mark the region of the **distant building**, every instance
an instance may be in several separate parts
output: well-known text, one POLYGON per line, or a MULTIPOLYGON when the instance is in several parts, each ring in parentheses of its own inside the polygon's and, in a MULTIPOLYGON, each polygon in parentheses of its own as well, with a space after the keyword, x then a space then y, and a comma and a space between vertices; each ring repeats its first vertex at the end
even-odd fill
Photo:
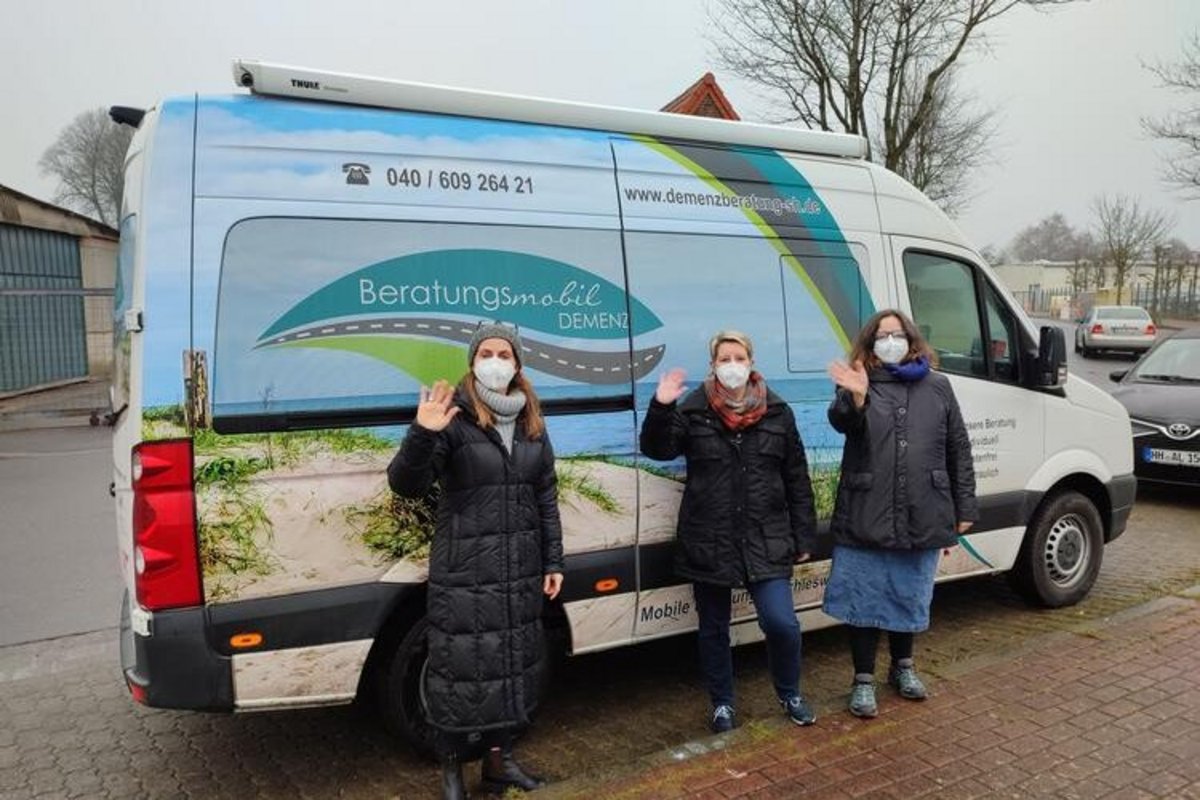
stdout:
POLYGON ((72 380, 109 376, 112 362, 112 298, 116 275, 118 231, 84 216, 0 185, 0 394, 26 390, 72 380))

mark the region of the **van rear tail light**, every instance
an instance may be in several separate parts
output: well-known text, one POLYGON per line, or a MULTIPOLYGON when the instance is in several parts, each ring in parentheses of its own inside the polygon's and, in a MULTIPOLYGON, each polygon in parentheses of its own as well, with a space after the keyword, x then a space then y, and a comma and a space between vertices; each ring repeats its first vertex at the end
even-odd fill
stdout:
POLYGON ((1152 336, 1156 335, 1157 330, 1155 325, 1152 322, 1146 325, 1145 331, 1146 335, 1150 335, 1152 336))
POLYGON ((1102 324, 1097 323, 1093 325, 1090 331, 1091 334, 1103 334, 1104 329, 1102 324))
POLYGON ((142 443, 134 447, 131 468, 133 496, 133 542, 136 598, 140 606, 150 611, 199 605, 203 599, 196 525, 192 441, 187 438, 142 443))

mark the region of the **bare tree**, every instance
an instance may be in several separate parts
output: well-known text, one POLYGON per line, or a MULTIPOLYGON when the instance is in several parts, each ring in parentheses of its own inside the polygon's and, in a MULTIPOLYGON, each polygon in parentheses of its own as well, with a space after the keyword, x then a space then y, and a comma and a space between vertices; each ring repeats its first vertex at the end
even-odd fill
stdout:
POLYGON ((988 244, 981 249, 980 254, 986 263, 994 266, 1006 263, 1008 259, 1008 255, 1007 251, 993 244, 988 244))
POLYGON ((1012 252, 1019 260, 1026 261, 1046 260, 1053 261, 1074 261, 1079 251, 1078 233, 1067 221, 1062 213, 1053 213, 1035 224, 1022 229, 1014 238, 1011 245, 1012 252))
POLYGON ((1160 80, 1164 87, 1184 97, 1184 108, 1160 119, 1147 118, 1142 120, 1142 125, 1149 133, 1173 146, 1176 155, 1165 164, 1164 179, 1191 193, 1192 199, 1200 198, 1200 33, 1194 33, 1191 39, 1184 43, 1182 61, 1148 67, 1160 80))
POLYGON ((1161 212, 1142 208, 1139 200, 1121 195, 1112 198, 1102 195, 1093 202, 1093 209, 1097 219, 1097 234, 1104 257, 1112 264, 1117 292, 1116 303, 1121 303, 1125 286, 1131 269, 1138 260, 1149 255, 1151 248, 1163 239, 1170 227, 1167 217, 1161 212))
POLYGON ((68 124, 41 157, 39 164, 42 173, 55 176, 59 181, 54 200, 114 227, 118 224, 123 186, 124 160, 134 129, 111 121, 105 108, 97 108, 80 113, 68 124))
MULTIPOLYGON (((1088 290, 1090 285, 1091 266, 1099 260, 1097 243, 1089 231, 1075 231, 1069 252, 1069 259, 1073 264, 1068 269, 1068 275, 1071 287, 1076 292, 1088 290)), ((1101 286, 1102 282, 1096 285, 1101 286)))
MULTIPOLYGON (((953 85, 953 69, 968 45, 981 43, 983 27, 1018 5, 1058 5, 1072 0, 719 0, 719 11, 714 11, 712 40, 721 63, 736 73, 786 101, 789 118, 816 129, 841 131, 866 136, 874 158, 922 188, 938 189, 946 178, 944 168, 954 157, 975 165, 985 157, 991 111, 972 114, 953 85), (976 132, 963 139, 945 133, 963 129, 976 132), (922 154, 922 148, 946 148, 950 153, 922 154)), ((966 169, 953 180, 962 183, 966 169)))
MULTIPOLYGON (((964 209, 969 202, 968 175, 987 159, 989 144, 996 134, 995 113, 990 108, 971 112, 971 98, 959 89, 952 75, 948 75, 935 86, 933 100, 926 123, 917 130, 912 144, 899 159, 894 169, 941 206, 948 214, 954 214, 964 209)), ((920 111, 921 99, 914 90, 904 102, 900 113, 914 115, 920 111)), ((886 152, 886 143, 876 141, 876 152, 886 152)))

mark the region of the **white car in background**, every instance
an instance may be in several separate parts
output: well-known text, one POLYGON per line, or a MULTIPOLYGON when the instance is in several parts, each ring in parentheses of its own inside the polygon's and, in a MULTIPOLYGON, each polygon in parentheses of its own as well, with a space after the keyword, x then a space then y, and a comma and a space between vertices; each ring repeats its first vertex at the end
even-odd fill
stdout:
POLYGON ((1141 306, 1094 306, 1077 325, 1075 336, 1075 352, 1091 358, 1099 350, 1128 352, 1138 356, 1150 349, 1156 340, 1157 328, 1149 313, 1141 306))

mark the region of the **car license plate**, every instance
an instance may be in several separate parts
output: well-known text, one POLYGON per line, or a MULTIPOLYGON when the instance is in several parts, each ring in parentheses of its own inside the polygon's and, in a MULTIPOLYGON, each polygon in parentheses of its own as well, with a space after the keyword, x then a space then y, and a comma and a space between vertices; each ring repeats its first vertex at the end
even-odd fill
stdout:
POLYGON ((1186 451, 1144 447, 1142 453, 1143 461, 1151 463, 1195 467, 1200 467, 1200 451, 1186 451))

